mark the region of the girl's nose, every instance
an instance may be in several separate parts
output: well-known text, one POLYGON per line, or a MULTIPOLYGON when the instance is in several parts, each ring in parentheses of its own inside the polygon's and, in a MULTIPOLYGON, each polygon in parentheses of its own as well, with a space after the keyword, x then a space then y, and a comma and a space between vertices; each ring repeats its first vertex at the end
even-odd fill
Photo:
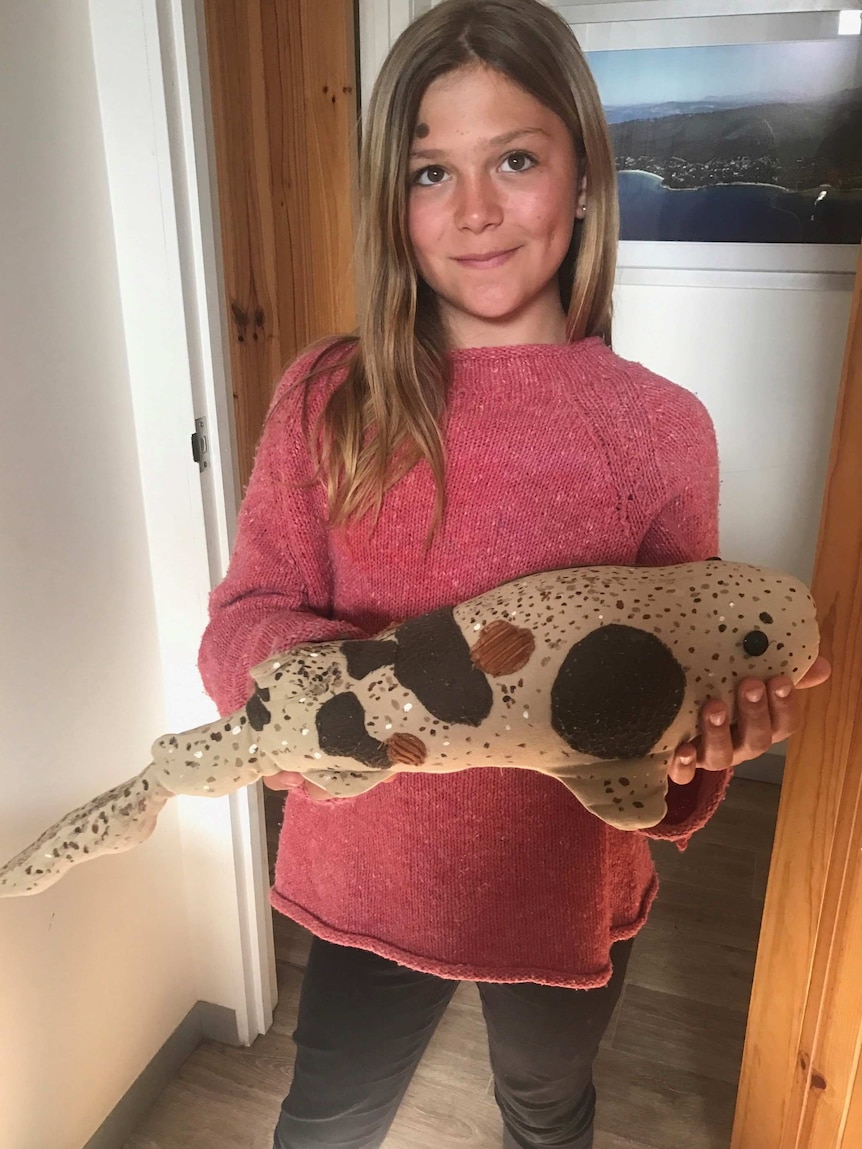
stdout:
POLYGON ((455 222, 458 227, 466 230, 479 231, 502 222, 502 205, 492 178, 484 173, 477 176, 463 178, 457 192, 455 207, 455 222))

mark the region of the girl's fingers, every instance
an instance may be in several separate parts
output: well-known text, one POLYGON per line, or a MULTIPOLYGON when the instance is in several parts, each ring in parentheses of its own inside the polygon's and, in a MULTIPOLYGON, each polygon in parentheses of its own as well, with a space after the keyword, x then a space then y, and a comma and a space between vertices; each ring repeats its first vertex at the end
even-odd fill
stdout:
POLYGON ((301 774, 294 772, 282 771, 272 775, 263 776, 264 785, 273 790, 280 791, 295 789, 303 785, 305 780, 301 774))
POLYGON ((692 781, 695 775, 697 764, 697 746, 693 743, 684 743, 678 747, 668 766, 668 777, 677 784, 684 785, 692 781))
POLYGON ((718 700, 711 700, 702 707, 700 721, 701 736, 697 741, 684 743, 678 747, 668 767, 668 778, 679 784, 687 784, 693 779, 696 767, 712 770, 726 769, 765 753, 775 743, 787 739, 799 725, 799 703, 796 690, 819 685, 830 677, 831 667, 827 660, 819 657, 795 688, 791 679, 783 674, 773 678, 765 684, 757 679, 745 679, 737 690, 737 718, 733 728, 729 723, 727 706, 718 700))
MULTIPOLYGON (((327 790, 311 782, 298 772, 282 771, 272 775, 263 776, 262 780, 267 787, 276 791, 289 791, 299 789, 304 789, 306 796, 315 801, 321 801, 336 800, 334 795, 330 794, 327 790)), ((398 775, 397 771, 380 781, 387 782, 393 781, 398 775)))
POLYGON ((801 680, 796 685, 796 689, 807 689, 821 684, 827 680, 831 674, 831 664, 823 657, 819 656, 812 665, 801 680))
POLYGON ((734 758, 735 763, 752 759, 767 751, 775 740, 773 733, 773 723, 766 686, 762 681, 755 679, 745 679, 739 686, 737 693, 737 713, 736 726, 737 734, 734 758))
POLYGON ((703 706, 701 713, 701 729, 700 750, 697 765, 708 770, 722 770, 733 766, 734 747, 728 719, 728 710, 725 704, 717 700, 711 700, 703 706))
POLYGON ((290 791, 303 789, 308 797, 316 801, 323 801, 333 798, 326 790, 306 780, 303 775, 297 772, 282 771, 272 775, 262 777, 265 784, 270 789, 278 791, 290 791))
POLYGON ((767 684, 767 693, 772 725, 773 742, 781 741, 789 737, 798 726, 799 714, 798 699, 791 680, 785 676, 780 676, 770 680, 767 684))
POLYGON ((334 800, 334 796, 324 789, 304 779, 304 789, 307 796, 314 801, 323 801, 334 800))

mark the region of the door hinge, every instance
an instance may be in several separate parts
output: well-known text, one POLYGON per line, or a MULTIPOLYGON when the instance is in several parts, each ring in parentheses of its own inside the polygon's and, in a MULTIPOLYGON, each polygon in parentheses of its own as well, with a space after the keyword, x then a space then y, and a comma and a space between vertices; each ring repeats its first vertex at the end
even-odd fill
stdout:
POLYGON ((205 417, 195 419, 195 430, 191 436, 192 453, 194 461, 198 464, 200 473, 204 471, 209 467, 209 447, 205 417))

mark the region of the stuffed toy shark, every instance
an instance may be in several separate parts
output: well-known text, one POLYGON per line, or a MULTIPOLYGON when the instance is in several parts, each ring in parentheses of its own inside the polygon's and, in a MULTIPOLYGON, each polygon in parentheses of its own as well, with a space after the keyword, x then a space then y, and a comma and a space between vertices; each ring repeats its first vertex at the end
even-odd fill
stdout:
POLYGON ((818 656, 819 640, 814 604, 806 587, 783 573, 717 560, 659 568, 593 567, 534 574, 489 591, 469 601, 410 619, 372 638, 304 645, 270 658, 251 672, 256 689, 243 709, 193 730, 159 738, 152 747, 153 761, 143 772, 72 812, 0 870, 0 897, 43 891, 78 861, 133 847, 150 836, 161 808, 174 794, 222 796, 278 771, 296 771, 337 798, 356 798, 396 772, 451 772, 489 766, 534 770, 553 777, 594 815, 620 830, 648 829, 666 816, 667 770, 677 745, 697 736, 699 710, 710 697, 725 700, 733 718, 736 686, 747 675, 765 679, 782 673, 797 683, 818 656))

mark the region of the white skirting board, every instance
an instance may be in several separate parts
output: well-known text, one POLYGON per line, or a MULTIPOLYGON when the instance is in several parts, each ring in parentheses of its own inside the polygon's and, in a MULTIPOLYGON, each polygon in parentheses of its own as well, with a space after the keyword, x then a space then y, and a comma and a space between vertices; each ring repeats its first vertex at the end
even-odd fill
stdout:
POLYGON ((174 1080, 182 1065, 204 1038, 234 1045, 240 1045, 235 1011, 226 1007, 199 1000, 153 1058, 82 1149, 120 1149, 153 1106, 169 1083, 174 1080))

